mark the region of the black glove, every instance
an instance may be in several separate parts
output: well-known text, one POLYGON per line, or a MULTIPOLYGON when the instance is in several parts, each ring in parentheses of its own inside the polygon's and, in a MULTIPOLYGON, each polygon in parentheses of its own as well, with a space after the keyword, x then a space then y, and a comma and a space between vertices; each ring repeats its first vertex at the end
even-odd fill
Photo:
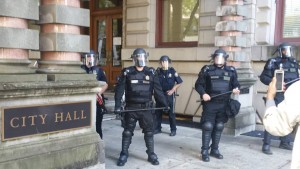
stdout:
POLYGON ((170 107, 166 107, 162 110, 165 112, 168 112, 170 109, 170 107))
POLYGON ((121 114, 121 107, 115 107, 114 113, 117 114, 121 114))

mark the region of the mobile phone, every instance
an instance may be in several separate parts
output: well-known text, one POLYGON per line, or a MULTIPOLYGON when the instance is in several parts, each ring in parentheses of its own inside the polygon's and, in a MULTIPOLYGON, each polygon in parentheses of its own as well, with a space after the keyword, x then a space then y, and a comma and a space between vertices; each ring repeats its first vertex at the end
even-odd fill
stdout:
POLYGON ((284 85, 284 70, 275 70, 274 75, 276 78, 276 88, 277 92, 281 92, 285 90, 283 89, 284 85))

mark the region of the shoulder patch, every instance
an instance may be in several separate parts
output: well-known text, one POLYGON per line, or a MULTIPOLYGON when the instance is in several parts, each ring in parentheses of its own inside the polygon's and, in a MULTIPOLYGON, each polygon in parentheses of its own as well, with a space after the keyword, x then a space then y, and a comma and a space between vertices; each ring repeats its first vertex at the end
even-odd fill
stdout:
POLYGON ((177 72, 175 72, 174 76, 177 77, 179 76, 177 72))
POLYGON ((155 69, 152 67, 150 67, 149 70, 152 74, 155 74, 155 69))

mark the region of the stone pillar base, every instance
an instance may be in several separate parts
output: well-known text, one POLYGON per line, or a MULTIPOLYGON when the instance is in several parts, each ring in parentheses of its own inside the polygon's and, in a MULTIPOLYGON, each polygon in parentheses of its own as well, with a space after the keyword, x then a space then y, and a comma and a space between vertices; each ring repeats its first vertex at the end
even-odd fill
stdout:
POLYGON ((99 135, 95 132, 90 132, 75 136, 63 138, 51 139, 44 141, 38 142, 32 142, 21 145, 13 146, 8 146, 1 149, 0 154, 0 168, 27 168, 36 169, 41 168, 45 169, 60 168, 82 168, 95 165, 100 166, 104 169, 105 167, 104 162, 105 158, 104 147, 104 141, 100 139, 99 135))
POLYGON ((30 67, 31 61, 29 60, 23 60, 17 59, 19 60, 13 59, 0 59, 0 66, 1 74, 31 74, 35 73, 36 69, 30 67))
POLYGON ((255 121, 255 109, 252 107, 244 107, 242 108, 241 108, 238 115, 234 118, 229 120, 225 125, 225 127, 223 133, 225 134, 232 135, 236 136, 247 132, 254 131, 256 122, 255 121))

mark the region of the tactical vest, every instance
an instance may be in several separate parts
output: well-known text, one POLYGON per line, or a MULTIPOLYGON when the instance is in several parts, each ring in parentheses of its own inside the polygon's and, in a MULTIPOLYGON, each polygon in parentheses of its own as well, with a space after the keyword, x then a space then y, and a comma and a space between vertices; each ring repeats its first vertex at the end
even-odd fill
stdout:
POLYGON ((278 59, 276 59, 275 66, 274 64, 275 68, 276 69, 280 69, 280 64, 282 64, 282 67, 284 71, 284 82, 286 83, 298 78, 298 65, 295 65, 298 63, 293 59, 288 59, 284 62, 280 62, 282 61, 278 59))
POLYGON ((162 86, 162 90, 165 92, 172 89, 174 87, 175 83, 175 72, 174 68, 170 68, 167 70, 163 70, 160 68, 157 69, 157 74, 159 78, 161 86, 162 86))
MULTIPOLYGON (((223 69, 212 67, 211 66, 208 72, 208 76, 206 80, 207 92, 211 97, 215 95, 227 92, 231 90, 231 85, 230 87, 231 81, 231 77, 233 76, 232 71, 229 70, 224 68, 225 69, 223 69)), ((224 95, 214 98, 215 100, 224 99, 229 99, 230 95, 229 93, 228 95, 224 95)))
POLYGON ((152 101, 152 97, 154 80, 154 75, 152 71, 147 67, 144 67, 144 70, 140 72, 134 69, 133 71, 128 72, 128 74, 126 76, 126 91, 125 89, 126 95, 126 102, 129 103, 146 103, 152 101))

